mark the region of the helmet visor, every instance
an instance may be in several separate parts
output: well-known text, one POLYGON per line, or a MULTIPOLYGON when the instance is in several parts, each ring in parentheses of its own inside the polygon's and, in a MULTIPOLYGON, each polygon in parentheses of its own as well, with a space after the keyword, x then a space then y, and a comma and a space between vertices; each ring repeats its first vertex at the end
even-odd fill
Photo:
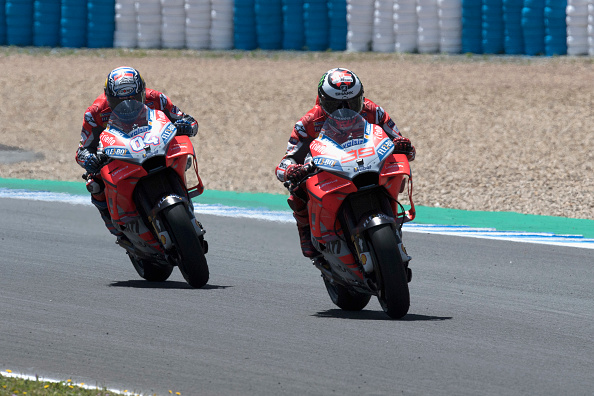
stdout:
POLYGON ((349 109, 354 111, 359 114, 363 108, 363 96, 359 96, 354 98, 346 100, 337 100, 326 98, 320 98, 320 103, 323 109, 329 114, 331 114, 340 109, 349 109))
POLYGON ((120 103, 126 100, 133 100, 137 101, 141 103, 144 103, 145 99, 145 92, 143 91, 136 94, 136 95, 125 97, 120 97, 108 95, 106 95, 109 106, 112 110, 116 108, 120 103))

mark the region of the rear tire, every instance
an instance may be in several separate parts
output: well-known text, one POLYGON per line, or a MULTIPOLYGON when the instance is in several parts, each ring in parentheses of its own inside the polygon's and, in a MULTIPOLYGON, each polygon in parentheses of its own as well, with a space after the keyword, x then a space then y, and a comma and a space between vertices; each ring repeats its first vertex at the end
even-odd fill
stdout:
POLYGON ((189 214, 186 208, 183 204, 177 204, 164 209, 162 215, 167 225, 167 229, 173 241, 178 253, 179 259, 179 269, 185 279, 189 285, 195 288, 203 287, 209 281, 209 270, 203 250, 200 238, 196 232, 189 214))
POLYGON ((171 274, 173 270, 173 266, 165 266, 150 262, 149 260, 136 258, 129 254, 128 255, 130 260, 139 276, 146 280, 150 282, 162 282, 167 280, 171 274))
POLYGON ((333 303, 340 308, 346 311, 359 311, 366 307, 371 298, 371 295, 348 290, 346 287, 338 284, 332 284, 324 277, 323 279, 328 293, 333 303))
POLYGON ((379 292, 378 299, 382 308, 391 318, 398 319, 406 315, 409 309, 410 303, 407 274, 398 249, 399 239, 395 234, 390 225, 385 225, 369 230, 369 238, 375 254, 377 266, 379 270, 379 292))

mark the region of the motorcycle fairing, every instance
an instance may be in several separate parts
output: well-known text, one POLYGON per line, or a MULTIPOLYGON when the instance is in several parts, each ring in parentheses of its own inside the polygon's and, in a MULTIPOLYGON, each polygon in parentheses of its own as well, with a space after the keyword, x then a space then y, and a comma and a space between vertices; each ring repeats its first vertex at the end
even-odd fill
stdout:
MULTIPOLYGON (((394 154, 394 144, 380 126, 365 122, 365 127, 354 132, 355 137, 338 143, 323 133, 309 145, 313 163, 323 172, 315 174, 306 180, 306 188, 310 197, 308 204, 312 237, 313 242, 320 251, 330 253, 326 258, 335 270, 341 271, 341 276, 355 283, 364 280, 363 265, 358 262, 354 255, 360 256, 362 261, 372 260, 367 252, 351 252, 338 220, 338 215, 346 197, 359 191, 354 181, 360 174, 373 173, 378 175, 377 186, 383 187, 390 198, 393 213, 398 213, 397 197, 404 188, 404 183, 410 176, 410 168, 405 154, 394 154), (341 264, 333 263, 337 258, 341 264)), ((360 225, 361 231, 386 222, 395 223, 395 218, 384 219, 375 218, 372 213, 368 219, 368 224, 360 225)), ((408 197, 411 198, 412 189, 408 197)))
MULTIPOLYGON (((101 169, 101 174, 106 186, 106 196, 108 200, 112 220, 122 224, 126 222, 126 218, 138 216, 137 210, 133 200, 133 192, 139 179, 149 174, 143 167, 135 163, 126 162, 122 161, 111 161, 101 169)), ((187 136, 175 136, 171 142, 165 160, 166 167, 171 167, 185 183, 186 180, 185 171, 188 156, 192 156, 196 165, 195 154, 187 136)), ((203 188, 202 182, 197 173, 197 168, 195 165, 195 170, 199 181, 198 186, 192 187, 202 192, 203 188)))

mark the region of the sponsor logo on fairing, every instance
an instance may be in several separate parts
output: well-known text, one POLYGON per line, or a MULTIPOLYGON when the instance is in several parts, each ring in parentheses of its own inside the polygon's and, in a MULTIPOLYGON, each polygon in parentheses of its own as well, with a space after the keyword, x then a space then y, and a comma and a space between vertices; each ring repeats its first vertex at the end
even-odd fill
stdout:
POLYGON ((104 150, 104 153, 109 156, 112 157, 116 156, 117 157, 131 157, 131 155, 129 151, 125 148, 121 147, 109 147, 104 150))
POLYGON ((161 136, 162 139, 164 143, 166 143, 170 140, 173 135, 173 134, 175 131, 174 125, 170 123, 167 127, 163 132, 161 136))
POLYGON ((389 139, 385 139, 385 140, 377 149, 377 154, 380 160, 382 160, 390 153, 394 146, 393 142, 389 139))
POLYGON ((328 147, 318 141, 314 141, 310 146, 311 151, 315 151, 322 155, 326 153, 328 149, 328 147))
POLYGON ((347 148, 357 145, 360 145, 364 143, 366 141, 363 139, 353 139, 342 144, 341 147, 346 149, 347 148))
POLYGON ((337 161, 335 159, 320 157, 315 157, 313 160, 314 164, 318 166, 330 167, 334 167, 337 165, 337 161))
POLYGON ((106 134, 102 134, 101 137, 101 142, 102 142, 104 146, 109 146, 114 145, 116 141, 115 137, 106 134))
POLYGON ((128 134, 131 137, 133 137, 146 132, 150 131, 151 127, 149 126, 142 126, 144 127, 139 127, 135 129, 128 134))

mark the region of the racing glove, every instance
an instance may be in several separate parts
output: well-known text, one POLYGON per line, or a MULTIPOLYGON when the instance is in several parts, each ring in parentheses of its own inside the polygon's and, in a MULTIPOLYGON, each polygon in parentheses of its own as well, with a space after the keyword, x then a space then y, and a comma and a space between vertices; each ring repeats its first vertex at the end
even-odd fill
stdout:
POLYGON ((294 164, 288 166, 285 172, 285 181, 290 181, 294 183, 303 180, 307 175, 309 173, 307 168, 301 164, 294 164))
POLYGON ((192 125, 189 121, 182 119, 175 121, 174 126, 175 126, 177 130, 177 134, 182 135, 190 136, 191 137, 195 135, 195 133, 193 130, 192 125))
POLYGON ((97 155, 92 153, 89 153, 86 158, 83 165, 86 171, 92 174, 98 173, 101 169, 102 165, 101 161, 97 155))
POLYGON ((393 140, 395 147, 394 152, 399 153, 406 154, 409 161, 413 161, 416 154, 416 150, 414 146, 412 146, 410 139, 403 137, 398 137, 393 140))

